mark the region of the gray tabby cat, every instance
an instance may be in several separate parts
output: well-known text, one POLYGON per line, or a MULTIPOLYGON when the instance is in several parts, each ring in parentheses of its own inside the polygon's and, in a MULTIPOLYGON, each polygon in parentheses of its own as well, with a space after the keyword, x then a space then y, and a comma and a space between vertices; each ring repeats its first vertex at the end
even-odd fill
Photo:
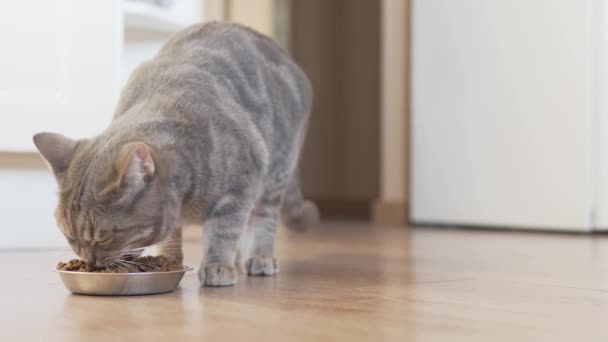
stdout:
MULTIPOLYGON (((209 286, 234 285, 238 279, 236 269, 239 240, 248 231, 250 251, 244 267, 249 275, 274 275, 279 269, 274 254, 275 233, 281 213, 290 227, 301 229, 316 220, 318 214, 313 204, 303 200, 297 182, 297 161, 305 136, 312 98, 311 85, 302 70, 269 38, 236 24, 209 23, 188 28, 172 37, 154 58, 144 63, 135 70, 122 94, 111 125, 98 136, 89 139, 72 140, 56 133, 40 133, 34 136, 34 143, 52 168, 60 189, 56 217, 60 228, 76 253, 84 260, 101 266, 109 264, 129 251, 172 239, 181 240, 181 225, 191 223, 205 223, 204 259, 199 272, 201 284, 209 286)), ((167 251, 179 260, 183 259, 180 249, 167 251)))

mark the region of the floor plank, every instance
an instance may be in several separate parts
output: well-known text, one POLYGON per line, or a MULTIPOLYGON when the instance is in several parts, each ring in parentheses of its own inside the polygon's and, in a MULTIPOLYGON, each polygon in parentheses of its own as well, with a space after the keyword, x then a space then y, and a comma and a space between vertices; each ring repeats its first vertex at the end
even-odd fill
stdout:
MULTIPOLYGON (((395 228, 343 223, 328 223, 306 233, 281 232, 277 251, 281 264, 281 272, 277 277, 253 278, 241 276, 238 286, 223 288, 200 288, 194 271, 186 276, 178 291, 170 294, 138 297, 94 297, 69 295, 52 269, 56 261, 72 257, 67 250, 0 252, 0 260, 5 269, 0 286, 0 341, 105 341, 115 339, 162 341, 212 340, 350 341, 607 341, 608 333, 603 327, 608 311, 608 236, 469 230, 395 228)), ((186 233, 186 264, 198 266, 201 256, 199 231, 191 230, 186 233)))

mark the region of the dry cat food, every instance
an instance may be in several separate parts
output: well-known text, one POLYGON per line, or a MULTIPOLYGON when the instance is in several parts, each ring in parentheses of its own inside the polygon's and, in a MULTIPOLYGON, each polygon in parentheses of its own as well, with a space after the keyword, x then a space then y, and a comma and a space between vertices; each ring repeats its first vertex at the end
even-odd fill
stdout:
POLYGON ((84 261, 76 259, 73 259, 66 263, 60 261, 57 265, 57 270, 67 271, 86 272, 111 273, 131 273, 154 272, 180 271, 184 267, 175 261, 163 256, 145 256, 132 259, 118 261, 110 266, 102 267, 96 267, 84 261))

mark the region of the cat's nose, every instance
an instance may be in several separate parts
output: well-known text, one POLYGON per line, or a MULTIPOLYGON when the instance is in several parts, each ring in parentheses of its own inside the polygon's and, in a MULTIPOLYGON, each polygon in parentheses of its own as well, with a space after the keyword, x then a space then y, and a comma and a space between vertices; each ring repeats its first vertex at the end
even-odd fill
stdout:
POLYGON ((95 267, 99 267, 100 268, 105 266, 105 263, 100 259, 96 259, 93 263, 93 264, 95 267))
POLYGON ((101 268, 105 266, 104 260, 95 256, 93 256, 88 260, 84 260, 90 265, 92 265, 96 267, 101 268))
POLYGON ((85 250, 83 254, 82 256, 81 254, 81 259, 87 263, 91 265, 93 265, 97 266, 100 260, 98 259, 93 251, 89 250, 85 250))

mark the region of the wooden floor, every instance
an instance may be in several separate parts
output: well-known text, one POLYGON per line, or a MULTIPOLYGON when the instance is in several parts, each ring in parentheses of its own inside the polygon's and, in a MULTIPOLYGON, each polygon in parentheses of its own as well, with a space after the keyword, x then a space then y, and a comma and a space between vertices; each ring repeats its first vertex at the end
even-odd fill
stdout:
MULTIPOLYGON (((242 276, 237 286, 225 288, 199 288, 195 272, 188 273, 177 292, 165 295, 134 297, 89 297, 68 294, 52 269, 56 261, 70 257, 68 251, 24 251, 0 252, 0 261, 4 269, 0 284, 0 341, 142 341, 201 341, 204 337, 209 341, 465 341, 608 341, 608 236, 596 236, 463 230, 384 228, 341 223, 324 225, 308 233, 298 234, 281 233, 278 253, 281 263, 281 274, 273 278, 250 278, 242 276)), ((192 236, 186 243, 186 263, 197 267, 200 257, 199 242, 192 236)))

